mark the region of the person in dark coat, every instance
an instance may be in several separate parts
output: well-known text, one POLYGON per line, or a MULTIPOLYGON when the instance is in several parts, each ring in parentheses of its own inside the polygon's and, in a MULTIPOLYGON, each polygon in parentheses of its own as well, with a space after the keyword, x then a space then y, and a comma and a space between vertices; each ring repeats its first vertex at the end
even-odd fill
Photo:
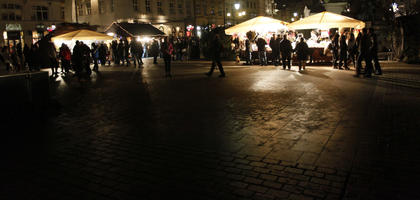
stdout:
POLYGON ((96 43, 92 43, 91 46, 92 47, 91 50, 91 56, 94 64, 93 71, 98 71, 99 67, 98 65, 99 53, 99 49, 96 43))
POLYGON ((332 39, 331 44, 331 48, 333 56, 333 68, 336 69, 338 68, 339 54, 339 37, 338 33, 335 33, 332 39))
POLYGON ((101 43, 98 50, 99 54, 99 58, 101 65, 101 66, 105 66, 106 62, 107 53, 108 49, 107 51, 107 46, 103 43, 101 43))
POLYGON ((153 57, 153 64, 157 64, 157 58, 159 54, 159 45, 157 40, 153 40, 153 43, 151 45, 150 52, 153 57))
POLYGON ((23 52, 24 60, 22 64, 23 68, 26 68, 26 65, 30 66, 29 65, 29 64, 30 50, 29 46, 26 44, 25 43, 23 50, 23 52))
POLYGON ((125 50, 124 45, 122 41, 121 40, 118 44, 117 48, 118 56, 118 60, 117 64, 119 65, 122 60, 122 62, 123 66, 124 64, 124 52, 125 50))
POLYGON ((115 64, 119 64, 118 49, 118 42, 115 40, 113 40, 111 44, 112 58, 112 59, 114 63, 115 64))
POLYGON ((296 46, 294 51, 296 52, 297 56, 298 64, 299 68, 299 72, 303 67, 303 70, 305 70, 306 62, 308 58, 309 54, 309 48, 306 42, 305 42, 303 37, 301 37, 299 42, 296 46))
POLYGON ((137 42, 133 40, 131 40, 130 44, 129 44, 131 56, 132 56, 133 62, 135 67, 137 66, 137 62, 140 67, 140 61, 138 56, 139 52, 139 48, 137 42))
POLYGON ((161 49, 165 64, 165 77, 172 77, 171 74, 171 58, 173 54, 174 50, 174 48, 172 42, 168 40, 168 37, 165 37, 164 41, 160 49, 161 49))
POLYGON ((122 41, 124 42, 124 47, 123 60, 124 58, 123 63, 124 65, 124 61, 125 59, 126 66, 128 67, 130 63, 129 58, 130 45, 129 44, 127 40, 122 41))
POLYGON ((356 61, 357 49, 356 40, 354 34, 351 32, 350 31, 348 38, 347 44, 348 58, 348 64, 351 61, 353 64, 355 69, 356 67, 356 61))
POLYGON ((219 77, 225 77, 225 73, 221 62, 220 55, 223 49, 223 46, 220 40, 220 38, 218 34, 216 34, 213 39, 209 45, 210 47, 210 52, 212 52, 212 63, 210 71, 207 73, 206 74, 207 76, 211 76, 215 68, 216 64, 217 64, 219 70, 221 74, 220 73, 219 77))
POLYGON ((286 65, 290 71, 291 67, 291 54, 293 50, 293 48, 290 41, 287 39, 287 35, 284 35, 282 40, 280 43, 280 51, 282 59, 283 69, 286 69, 286 65))
POLYGON ((266 48, 267 42, 261 37, 260 36, 257 40, 258 53, 259 57, 260 65, 263 66, 263 65, 266 66, 267 64, 266 48))
POLYGON ((366 77, 370 78, 371 76, 373 66, 372 65, 370 52, 371 45, 371 41, 368 34, 367 35, 367 30, 368 29, 364 28, 358 37, 359 39, 358 44, 359 42, 358 49, 359 53, 357 61, 356 75, 354 76, 358 77, 361 73, 362 63, 362 61, 365 61, 366 65, 365 70, 365 77, 366 77))
POLYGON ((269 42, 270 47, 272 50, 272 62, 274 66, 278 66, 279 58, 279 44, 280 46, 278 38, 275 37, 277 36, 273 34, 272 38, 270 40, 270 44, 269 42))
POLYGON ((79 41, 76 41, 76 43, 74 47, 73 48, 72 62, 73 62, 75 74, 73 75, 76 76, 80 79, 80 77, 82 69, 83 50, 81 45, 79 41))
POLYGON ((374 64, 375 72, 376 75, 382 75, 382 72, 380 64, 378 60, 378 47, 377 36, 374 32, 374 30, 373 28, 369 28, 368 30, 368 34, 371 41, 371 45, 370 52, 371 58, 374 64))
POLYGON ((142 60, 142 59, 144 52, 144 48, 142 43, 140 42, 142 41, 139 41, 138 46, 138 53, 137 57, 138 57, 140 63, 138 64, 142 65, 144 64, 142 60))
POLYGON ((245 49, 246 63, 244 64, 248 65, 252 65, 252 48, 250 39, 247 38, 245 41, 245 49))
POLYGON ((343 65, 346 70, 349 70, 347 60, 347 55, 348 47, 346 41, 346 35, 344 32, 340 37, 339 42, 340 46, 339 44, 339 69, 343 69, 342 68, 343 65))

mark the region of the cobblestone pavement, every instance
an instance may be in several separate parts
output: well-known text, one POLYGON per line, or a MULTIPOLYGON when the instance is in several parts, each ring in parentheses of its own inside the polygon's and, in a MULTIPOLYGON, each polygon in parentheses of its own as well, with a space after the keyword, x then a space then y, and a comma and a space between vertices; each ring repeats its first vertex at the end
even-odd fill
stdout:
POLYGON ((420 100, 419 84, 420 66, 397 63, 384 63, 384 76, 370 79, 352 77, 353 72, 334 70, 328 67, 309 67, 306 72, 289 71, 269 66, 236 66, 232 63, 226 63, 227 78, 217 78, 218 71, 211 77, 203 76, 209 66, 209 62, 173 63, 173 79, 163 78, 163 65, 152 65, 149 59, 143 69, 119 66, 101 68, 101 72, 93 75, 92 80, 79 82, 73 78, 58 78, 51 81, 51 91, 55 104, 47 117, 31 116, 38 123, 22 123, 15 128, 27 133, 5 132, 15 135, 2 150, 5 165, 2 165, 0 199, 172 199, 176 198, 187 199, 419 199, 419 176, 420 158, 419 154, 420 100))

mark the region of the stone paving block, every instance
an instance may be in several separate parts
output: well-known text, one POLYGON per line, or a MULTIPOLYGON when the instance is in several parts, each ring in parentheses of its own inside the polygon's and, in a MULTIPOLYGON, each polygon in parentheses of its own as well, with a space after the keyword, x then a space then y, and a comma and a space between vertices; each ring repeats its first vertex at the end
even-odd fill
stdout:
POLYGON ((245 177, 245 179, 243 181, 247 183, 258 185, 259 185, 264 181, 262 180, 257 178, 249 177, 245 177))
POLYGON ((297 162, 303 164, 313 165, 317 160, 319 156, 319 154, 315 153, 308 152, 304 152, 302 156, 301 156, 297 162))
POLYGON ((248 185, 248 184, 243 182, 237 181, 233 181, 229 183, 231 184, 230 185, 237 188, 242 188, 243 189, 247 187, 248 185))
POLYGON ((283 184, 275 182, 269 181, 264 181, 263 184, 265 186, 276 189, 281 189, 283 186, 283 184))
POLYGON ((267 158, 274 159, 282 160, 283 161, 287 161, 296 162, 300 157, 303 153, 303 152, 291 150, 276 150, 272 152, 270 152, 267 156, 267 158))
POLYGON ((251 191, 253 191, 257 193, 261 193, 263 194, 268 191, 268 188, 263 186, 255 185, 249 185, 247 189, 251 191))
POLYGON ((315 198, 308 196, 307 196, 296 194, 291 194, 289 198, 291 200, 312 200, 315 198))
POLYGON ((260 174, 259 178, 267 181, 275 181, 277 178, 277 176, 275 176, 267 174, 260 174))
POLYGON ((288 167, 285 169, 285 172, 297 174, 303 174, 304 170, 296 168, 288 167))

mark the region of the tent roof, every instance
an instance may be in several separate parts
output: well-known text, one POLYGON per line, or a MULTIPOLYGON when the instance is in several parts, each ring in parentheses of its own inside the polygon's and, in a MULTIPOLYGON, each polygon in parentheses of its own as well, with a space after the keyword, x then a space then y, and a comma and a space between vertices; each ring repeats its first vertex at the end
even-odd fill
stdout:
POLYGON ((152 25, 144 23, 130 23, 126 22, 120 23, 114 22, 104 31, 108 33, 112 32, 124 37, 143 36, 163 36, 166 34, 152 25))
POLYGON ((291 29, 299 30, 302 29, 320 29, 341 28, 352 28, 361 29, 365 27, 365 23, 362 21, 358 20, 345 16, 325 11, 320 13, 313 15, 292 23, 287 26, 291 29))
POLYGON ((56 36, 51 39, 53 40, 112 40, 113 38, 113 37, 100 33, 94 31, 82 29, 82 30, 73 31, 71 32, 56 36))
POLYGON ((242 33, 244 34, 249 31, 264 32, 268 32, 287 29, 287 25, 288 23, 283 21, 271 18, 269 17, 259 16, 241 23, 227 29, 225 31, 227 35, 231 35, 235 33, 242 33))

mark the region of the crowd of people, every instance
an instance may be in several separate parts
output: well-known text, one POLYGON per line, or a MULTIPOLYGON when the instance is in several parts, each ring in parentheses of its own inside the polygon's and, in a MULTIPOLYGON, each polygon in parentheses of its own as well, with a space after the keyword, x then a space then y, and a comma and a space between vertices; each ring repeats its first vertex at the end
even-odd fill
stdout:
POLYGON ((199 47, 199 40, 193 37, 189 38, 182 38, 172 39, 174 38, 153 39, 144 43, 133 39, 129 42, 125 37, 120 40, 115 40, 108 44, 102 42, 98 43, 86 44, 82 41, 77 41, 71 50, 64 42, 57 51, 50 37, 46 36, 34 44, 30 47, 25 44, 23 50, 20 43, 13 46, 5 46, 1 48, 0 57, 0 64, 5 66, 6 71, 11 72, 19 72, 25 70, 34 71, 38 71, 42 68, 47 67, 51 68, 53 77, 60 74, 59 69, 61 65, 61 74, 66 75, 71 71, 74 71, 74 75, 80 77, 90 77, 92 71, 99 71, 99 65, 104 66, 112 62, 117 65, 123 65, 128 66, 132 64, 136 67, 143 65, 143 58, 149 57, 153 57, 153 63, 157 65, 158 57, 164 58, 166 69, 166 76, 170 78, 170 62, 175 60, 180 61, 191 59, 198 56, 194 53, 199 47), (93 70, 89 67, 93 63, 93 70))
MULTIPOLYGON (((341 69, 350 70, 349 66, 352 62, 356 72, 356 76, 359 76, 363 73, 367 77, 371 77, 372 73, 381 76, 382 72, 378 59, 378 47, 377 36, 374 32, 373 28, 369 29, 364 29, 358 33, 357 38, 355 36, 353 31, 343 31, 341 34, 337 32, 331 37, 331 41, 325 50, 324 55, 328 54, 330 52, 332 55, 332 65, 334 69, 341 69)), ((240 51, 243 50, 243 54, 245 59, 245 65, 252 65, 257 64, 256 60, 258 60, 258 64, 265 67, 268 63, 267 52, 267 46, 269 46, 271 50, 271 54, 270 58, 271 62, 274 66, 283 65, 283 69, 291 69, 291 62, 294 54, 299 70, 305 70, 306 64, 310 58, 311 52, 309 47, 302 35, 295 34, 296 38, 293 38, 295 45, 292 45, 289 34, 279 35, 273 34, 269 41, 266 38, 261 36, 249 39, 247 38, 241 43, 237 37, 233 39, 233 46, 237 56, 236 60, 238 64, 239 62, 240 51), (257 50, 257 57, 253 58, 253 52, 252 43, 255 43, 257 50)))
POLYGON ((268 65, 267 44, 271 50, 271 63, 275 66, 283 65, 283 69, 291 69, 292 54, 296 52, 296 57, 298 61, 299 70, 305 70, 305 64, 309 57, 309 48, 305 41, 302 37, 298 38, 298 41, 294 49, 292 43, 288 38, 288 34, 278 35, 273 34, 270 40, 267 42, 265 38, 260 36, 254 39, 245 39, 244 44, 245 65, 252 65, 256 64, 256 60, 258 59, 259 64, 262 66, 268 65), (254 41, 256 45, 258 54, 257 58, 254 58, 253 57, 253 51, 252 44, 254 41))

